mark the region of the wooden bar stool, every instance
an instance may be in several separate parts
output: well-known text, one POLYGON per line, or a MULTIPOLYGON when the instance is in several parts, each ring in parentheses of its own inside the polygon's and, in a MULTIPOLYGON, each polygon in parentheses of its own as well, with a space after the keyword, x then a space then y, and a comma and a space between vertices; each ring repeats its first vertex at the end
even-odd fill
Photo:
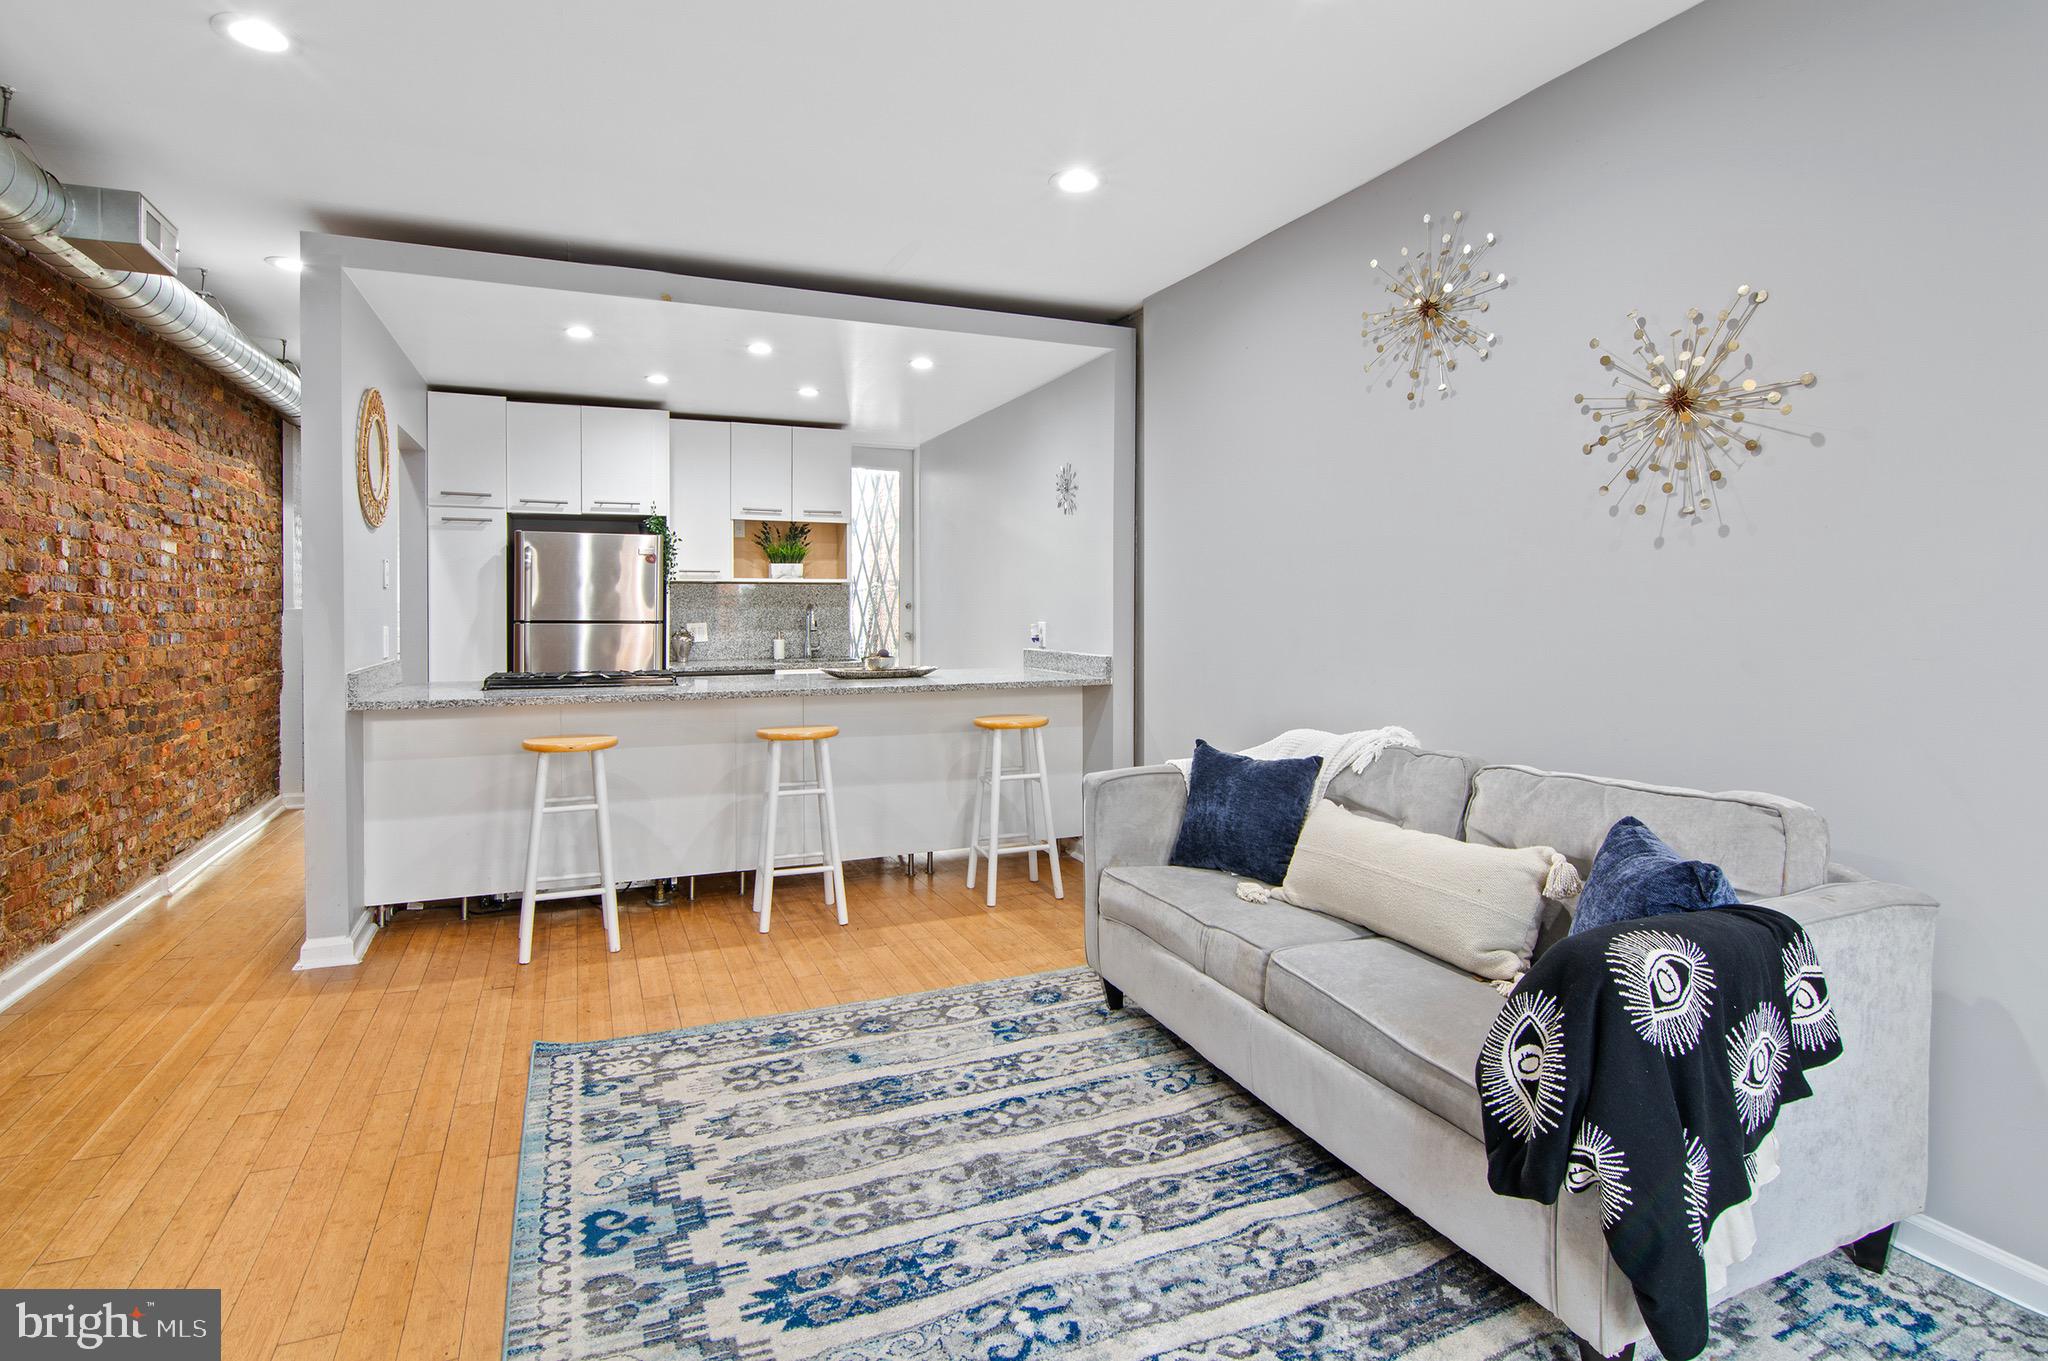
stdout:
POLYGON ((825 904, 836 907, 838 925, 847 925, 846 888, 841 860, 828 743, 840 730, 832 725, 798 725, 757 728, 757 737, 767 743, 769 752, 763 813, 761 857, 755 885, 754 904, 760 933, 769 932, 775 878, 814 873, 823 876, 825 904), (776 848, 779 801, 785 797, 818 797, 822 861, 778 866, 776 848), (812 784, 783 784, 781 780, 781 753, 785 744, 809 742, 815 754, 818 779, 812 784))
POLYGON ((518 960, 523 965, 530 962, 536 903, 543 901, 597 895, 602 899, 602 913, 609 951, 618 952, 620 945, 603 752, 618 745, 618 738, 608 735, 563 735, 525 739, 523 749, 538 754, 525 876, 520 910, 518 960), (549 814, 593 812, 597 822, 598 882, 539 892, 539 871, 544 820, 549 814), (549 760, 552 755, 588 753, 591 763, 593 794, 589 799, 574 797, 550 799, 547 794, 549 760))
POLYGON ((988 858, 986 896, 987 907, 996 905, 998 854, 1025 852, 1030 880, 1038 880, 1037 852, 1047 854, 1055 898, 1065 897, 1053 820, 1043 733, 1049 718, 1036 714, 997 714, 974 718, 974 725, 988 734, 978 786, 986 785, 986 793, 976 798, 974 829, 967 870, 967 887, 974 888, 978 855, 988 858), (1036 781, 1038 788, 1036 796, 1026 800, 1028 828, 1025 841, 1002 844, 1000 826, 1001 786, 1008 781, 1036 781), (1011 730, 1019 733, 1020 763, 1014 770, 1003 769, 1002 736, 1011 730), (983 844, 983 798, 987 805, 988 840, 983 844))

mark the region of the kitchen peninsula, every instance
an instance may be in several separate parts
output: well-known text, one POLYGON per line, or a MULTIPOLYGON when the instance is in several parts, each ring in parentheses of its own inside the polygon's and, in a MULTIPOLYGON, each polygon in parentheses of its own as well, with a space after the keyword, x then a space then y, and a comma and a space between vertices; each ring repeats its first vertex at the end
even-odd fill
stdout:
MULTIPOLYGON (((1110 673, 1108 657, 1033 650, 1014 668, 939 669, 921 678, 846 681, 803 668, 762 675, 693 677, 682 671, 672 687, 487 691, 475 682, 401 683, 372 670, 353 677, 350 722, 360 725, 364 902, 389 904, 518 891, 524 860, 532 784, 532 758, 519 747, 526 737, 579 732, 617 735, 607 772, 617 874, 623 882, 751 869, 759 862, 760 789, 767 756, 753 733, 762 726, 825 723, 840 727, 832 752, 843 853, 848 859, 960 848, 969 841, 982 746, 971 720, 980 713, 1026 710, 1049 717, 1045 736, 1056 836, 1080 833, 1082 772, 1112 763, 1104 746, 1110 673)), ((541 866, 544 877, 588 870, 583 838, 552 836, 541 866)), ((820 830, 813 819, 785 827, 780 853, 816 852, 820 830)), ((1023 827, 1023 795, 1006 791, 1005 826, 1023 827)))

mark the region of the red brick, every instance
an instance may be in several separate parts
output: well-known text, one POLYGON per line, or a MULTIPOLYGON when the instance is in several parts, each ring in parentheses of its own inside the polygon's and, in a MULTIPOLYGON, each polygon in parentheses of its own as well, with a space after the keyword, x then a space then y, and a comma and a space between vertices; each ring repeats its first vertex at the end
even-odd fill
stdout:
POLYGON ((278 415, 91 297, 0 243, 0 812, 0 965, 37 946, 277 790, 283 474, 278 415))

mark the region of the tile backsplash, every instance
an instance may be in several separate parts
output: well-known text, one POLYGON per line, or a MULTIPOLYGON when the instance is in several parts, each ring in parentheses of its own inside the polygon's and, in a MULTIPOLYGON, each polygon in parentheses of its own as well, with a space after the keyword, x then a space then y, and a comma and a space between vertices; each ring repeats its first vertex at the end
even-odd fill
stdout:
POLYGON ((779 631, 785 636, 789 658, 802 656, 805 608, 816 607, 821 657, 843 660, 851 653, 849 589, 846 583, 806 582, 757 583, 671 581, 668 587, 668 613, 671 638, 690 622, 709 622, 709 637, 699 637, 690 655, 691 662, 759 660, 771 657, 773 636, 779 631))

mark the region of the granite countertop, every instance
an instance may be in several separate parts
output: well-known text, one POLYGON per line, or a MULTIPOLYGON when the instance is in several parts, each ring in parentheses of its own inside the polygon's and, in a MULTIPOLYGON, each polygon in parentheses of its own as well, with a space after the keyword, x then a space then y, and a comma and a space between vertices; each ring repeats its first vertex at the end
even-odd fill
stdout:
MULTIPOLYGON (((819 674, 689 677, 686 669, 674 686, 577 687, 557 689, 484 691, 479 682, 408 683, 368 677, 352 688, 349 703, 351 711, 368 712, 588 704, 634 704, 874 693, 943 693, 1079 687, 1109 684, 1108 677, 1082 671, 1019 666, 1015 668, 941 668, 922 678, 843 680, 819 674)), ((731 666, 745 663, 705 662, 709 666, 731 666)), ((784 666, 804 666, 802 662, 785 662, 784 666)))

